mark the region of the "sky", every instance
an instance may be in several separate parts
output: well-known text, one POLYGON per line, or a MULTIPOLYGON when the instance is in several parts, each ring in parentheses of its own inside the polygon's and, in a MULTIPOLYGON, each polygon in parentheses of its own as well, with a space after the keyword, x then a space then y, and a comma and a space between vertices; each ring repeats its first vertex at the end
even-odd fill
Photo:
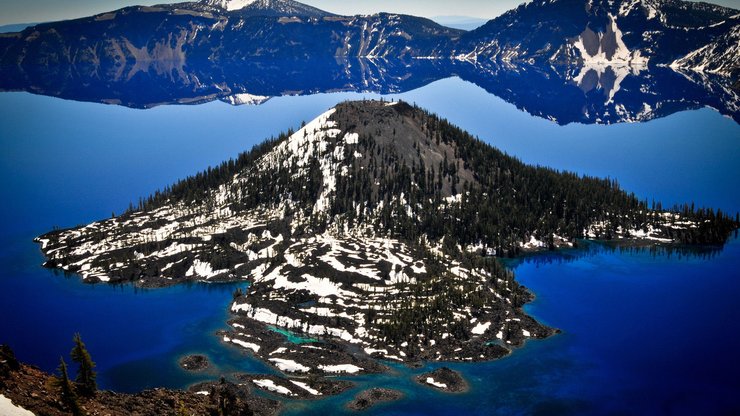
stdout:
MULTIPOLYGON (((489 19, 495 17, 525 1, 526 0, 459 0, 455 1, 445 0, 305 0, 306 3, 337 14, 368 14, 382 11, 409 14, 426 17, 449 16, 466 16, 489 19)), ((0 25, 20 23, 35 23, 62 20, 87 16, 133 5, 149 5, 167 3, 167 0, 0 0, 0 25)), ((714 0, 713 3, 738 8, 740 0, 714 0)))
MULTIPOLYGON (((338 14, 368 14, 382 11, 409 14, 428 17, 445 16, 469 16, 490 19, 524 2, 524 0, 460 0, 456 1, 442 0, 303 0, 304 3, 338 14)), ((87 16, 133 5, 149 5, 167 3, 167 0, 0 0, 0 25, 21 23, 54 21, 87 16)))

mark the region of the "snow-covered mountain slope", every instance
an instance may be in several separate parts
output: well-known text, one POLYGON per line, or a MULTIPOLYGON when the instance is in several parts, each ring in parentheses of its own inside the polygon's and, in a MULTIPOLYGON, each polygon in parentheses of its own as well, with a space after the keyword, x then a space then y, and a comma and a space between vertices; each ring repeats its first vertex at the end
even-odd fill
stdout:
MULTIPOLYGON (((497 61, 537 63, 543 65, 568 66, 645 66, 649 64, 669 64, 678 58, 714 42, 716 38, 727 36, 733 28, 728 22, 739 12, 733 9, 702 3, 673 0, 537 0, 521 6, 464 35, 456 53, 465 59, 492 59, 497 61)), ((715 46, 730 54, 725 42, 715 46)))
POLYGON ((648 61, 647 58, 643 58, 639 50, 630 51, 626 46, 623 40, 623 35, 616 23, 616 17, 609 15, 609 22, 604 33, 596 33, 588 27, 584 30, 572 44, 578 51, 586 67, 609 65, 610 64, 617 66, 646 66, 648 61))
POLYGON ((219 7, 226 10, 230 11, 237 10, 241 9, 253 3, 258 0, 203 0, 202 3, 210 6, 219 7))
POLYGON ((732 77, 737 80, 740 76, 740 14, 732 20, 736 22, 730 31, 718 37, 710 43, 672 62, 670 66, 675 69, 716 74, 732 77))
POLYGON ((201 3, 206 5, 220 8, 229 11, 239 11, 239 14, 245 15, 260 16, 307 17, 319 18, 331 16, 333 15, 330 13, 311 6, 291 0, 202 0, 201 3))
POLYGON ((667 28, 698 29, 708 26, 714 25, 736 13, 730 8, 710 3, 679 0, 628 0, 616 2, 609 2, 610 11, 623 17, 634 16, 644 17, 649 21, 655 21, 667 28))
POLYGON ((520 309, 532 297, 494 257, 575 244, 577 238, 622 238, 654 243, 722 241, 737 224, 723 216, 701 212, 670 213, 654 212, 611 182, 525 166, 434 116, 405 103, 367 101, 342 103, 292 133, 267 142, 239 158, 185 180, 145 200, 137 210, 82 227, 53 231, 37 238, 47 259, 46 266, 80 274, 88 282, 132 282, 149 287, 188 281, 212 282, 246 280, 252 282, 246 294, 237 293, 231 306, 233 330, 223 334, 224 341, 242 347, 284 372, 351 373, 384 371, 371 357, 402 361, 419 359, 476 361, 500 357, 528 338, 549 336, 553 332, 535 321, 520 309), (289 348, 274 328, 319 338, 331 347, 289 348))

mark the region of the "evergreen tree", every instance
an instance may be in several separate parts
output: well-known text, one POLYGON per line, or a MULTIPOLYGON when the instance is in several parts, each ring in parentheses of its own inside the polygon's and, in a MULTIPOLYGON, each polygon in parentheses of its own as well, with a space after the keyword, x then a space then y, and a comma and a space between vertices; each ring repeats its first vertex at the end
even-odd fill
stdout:
POLYGON ((96 378, 96 374, 94 370, 95 364, 92 360, 91 357, 84 344, 79 333, 74 334, 74 341, 75 345, 71 352, 71 357, 79 366, 77 374, 76 381, 79 385, 79 389, 82 394, 86 396, 93 396, 97 390, 96 378))
POLYGON ((60 372, 61 378, 57 379, 55 383, 60 390, 62 401, 71 413, 76 416, 85 414, 82 409, 79 403, 78 398, 73 385, 69 379, 67 367, 66 363, 62 357, 60 357, 60 364, 58 370, 60 372))

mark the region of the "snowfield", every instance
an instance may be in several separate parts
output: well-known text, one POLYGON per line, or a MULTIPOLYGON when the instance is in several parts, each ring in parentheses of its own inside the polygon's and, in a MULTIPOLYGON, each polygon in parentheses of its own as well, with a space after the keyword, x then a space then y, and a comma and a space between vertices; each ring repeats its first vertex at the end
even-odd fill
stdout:
POLYGON ((11 400, 0 394, 0 414, 4 416, 34 416, 33 413, 19 406, 14 405, 11 400))

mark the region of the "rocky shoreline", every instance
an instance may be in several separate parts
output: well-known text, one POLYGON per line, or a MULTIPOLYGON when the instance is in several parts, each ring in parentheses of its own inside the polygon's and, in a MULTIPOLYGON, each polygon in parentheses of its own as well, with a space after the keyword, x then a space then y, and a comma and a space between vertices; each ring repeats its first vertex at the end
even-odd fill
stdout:
MULTIPOLYGON (((278 415, 282 409, 282 404, 269 396, 292 400, 315 400, 343 393, 356 386, 353 382, 333 378, 310 375, 287 377, 265 374, 237 373, 229 376, 234 382, 222 378, 218 381, 210 381, 194 384, 186 390, 155 388, 132 394, 117 393, 110 391, 98 391, 91 397, 78 397, 80 407, 85 414, 121 416, 127 415, 142 416, 154 414, 181 414, 211 416, 215 414, 228 415, 252 415, 269 416, 278 415), (266 397, 256 391, 267 393, 266 397)), ((61 390, 55 384, 56 376, 44 372, 36 367, 18 362, 9 347, 0 345, 0 397, 10 406, 20 412, 27 411, 40 415, 58 416, 71 414, 62 397, 61 390)), ((466 392, 469 384, 456 372, 444 367, 415 377, 419 383, 449 392, 466 392)), ((381 403, 396 401, 405 397, 401 391, 387 388, 372 388, 358 392, 353 399, 345 404, 346 409, 357 411, 367 410, 381 403)), ((201 355, 185 356, 180 362, 196 362, 202 365, 201 355)))
MULTIPOLYGON (((184 414, 202 416, 211 416, 215 414, 273 416, 278 414, 283 407, 278 401, 255 395, 250 387, 222 380, 189 391, 159 388, 152 389, 133 394, 127 394, 108 391, 98 391, 91 397, 79 397, 80 408, 87 414, 94 415, 127 416, 142 416, 166 414, 184 414)), ((10 349, 1 345, 3 355, 0 359, 0 395, 12 401, 13 406, 32 412, 37 415, 54 416, 65 416, 70 414, 69 409, 65 407, 60 390, 54 386, 55 377, 33 366, 19 363, 10 349)))

